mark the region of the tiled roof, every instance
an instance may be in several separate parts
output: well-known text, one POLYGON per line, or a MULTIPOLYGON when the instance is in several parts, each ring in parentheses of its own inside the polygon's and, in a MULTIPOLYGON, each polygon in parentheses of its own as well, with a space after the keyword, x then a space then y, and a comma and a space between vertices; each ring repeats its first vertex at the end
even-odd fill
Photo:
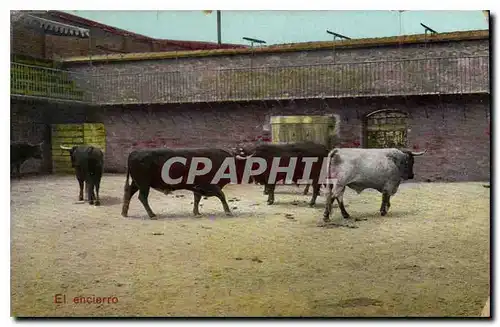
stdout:
POLYGON ((61 20, 74 23, 88 27, 98 28, 107 32, 114 34, 159 44, 167 44, 179 46, 187 50, 198 50, 221 49, 248 48, 244 45, 230 44, 219 44, 211 42, 189 41, 178 40, 160 39, 153 38, 139 34, 114 27, 94 21, 74 15, 60 11, 48 11, 48 15, 61 20))

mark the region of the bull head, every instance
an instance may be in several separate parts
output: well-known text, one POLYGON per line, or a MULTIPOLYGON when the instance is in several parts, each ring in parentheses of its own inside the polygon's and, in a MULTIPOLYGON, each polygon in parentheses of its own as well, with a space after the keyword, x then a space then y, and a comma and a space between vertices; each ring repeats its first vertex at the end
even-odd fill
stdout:
POLYGON ((60 145, 60 147, 62 150, 66 150, 69 151, 70 155, 70 156, 72 167, 75 167, 75 164, 74 151, 76 147, 77 146, 71 147, 66 147, 62 145, 60 145))
POLYGON ((242 148, 240 148, 235 152, 237 153, 235 157, 240 160, 245 160, 250 158, 255 155, 255 153, 248 155, 246 155, 246 151, 242 148))
POLYGON ((401 151, 407 155, 406 159, 401 162, 400 165, 400 169, 402 169, 402 177, 405 179, 413 179, 414 177, 413 167, 414 163, 414 157, 416 156, 420 156, 426 153, 427 149, 423 150, 425 151, 418 152, 414 152, 410 150, 403 150, 401 151))

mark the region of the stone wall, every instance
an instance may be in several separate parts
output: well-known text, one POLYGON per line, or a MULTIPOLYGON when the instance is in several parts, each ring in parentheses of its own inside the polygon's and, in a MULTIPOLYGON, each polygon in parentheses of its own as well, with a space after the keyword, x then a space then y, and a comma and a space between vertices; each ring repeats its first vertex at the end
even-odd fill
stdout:
POLYGON ((67 69, 94 74, 91 87, 96 103, 108 104, 171 103, 196 102, 234 101, 265 99, 284 99, 400 95, 481 93, 489 91, 489 40, 469 40, 426 44, 389 45, 376 47, 352 48, 274 53, 246 54, 154 60, 133 61, 85 64, 67 64, 67 69))

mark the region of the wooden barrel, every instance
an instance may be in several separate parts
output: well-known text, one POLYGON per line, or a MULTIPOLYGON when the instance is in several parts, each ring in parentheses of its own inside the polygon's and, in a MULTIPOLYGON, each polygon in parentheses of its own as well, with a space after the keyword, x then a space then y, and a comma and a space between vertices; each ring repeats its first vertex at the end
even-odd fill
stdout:
POLYGON ((106 138, 104 124, 100 123, 90 124, 87 123, 83 124, 58 124, 52 125, 51 141, 52 155, 52 161, 53 173, 73 173, 75 169, 71 167, 71 160, 69 155, 69 151, 60 149, 60 145, 69 147, 81 145, 91 145, 97 147, 105 153, 106 138))
POLYGON ((327 115, 307 116, 275 116, 271 117, 272 143, 279 144, 286 144, 310 141, 327 146, 330 150, 334 146, 337 140, 338 133, 339 115, 327 115))

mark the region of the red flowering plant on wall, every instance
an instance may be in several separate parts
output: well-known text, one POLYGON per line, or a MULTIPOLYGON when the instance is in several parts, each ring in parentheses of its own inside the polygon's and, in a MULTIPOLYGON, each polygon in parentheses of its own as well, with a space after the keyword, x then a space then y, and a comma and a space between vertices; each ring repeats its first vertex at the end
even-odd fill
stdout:
POLYGON ((361 147, 361 144, 358 140, 354 141, 344 142, 339 145, 339 147, 344 148, 354 148, 361 147))

